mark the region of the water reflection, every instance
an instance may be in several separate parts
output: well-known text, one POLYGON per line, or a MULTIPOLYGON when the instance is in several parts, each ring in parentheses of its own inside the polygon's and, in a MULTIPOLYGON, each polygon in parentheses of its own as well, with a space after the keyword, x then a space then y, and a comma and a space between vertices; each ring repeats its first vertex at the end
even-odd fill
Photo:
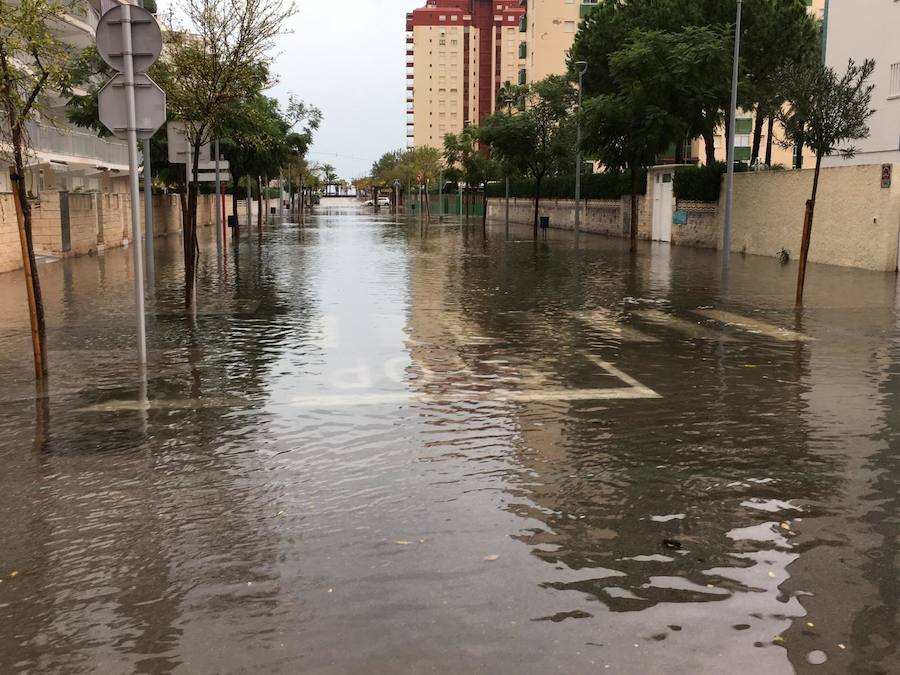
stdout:
POLYGON ((201 258, 198 311, 187 315, 181 305, 180 241, 158 243, 156 291, 148 319, 151 361, 145 380, 133 365, 128 251, 44 266, 53 379, 35 406, 21 288, 17 275, 0 275, 0 461, 0 507, 7 516, 0 545, 0 672, 455 672, 472 667, 498 672, 717 672, 736 663, 747 672, 776 673, 831 668, 834 673, 897 671, 897 464, 895 460, 897 337, 893 280, 881 275, 817 267, 809 289, 810 307, 799 316, 791 310, 791 270, 766 259, 735 258, 730 286, 720 289, 714 253, 647 245, 633 263, 625 242, 583 235, 576 251, 570 234, 553 231, 536 244, 525 227, 504 243, 502 229, 435 221, 430 226, 335 205, 322 208, 303 225, 273 223, 230 248, 221 272, 212 254, 201 258), (797 341, 778 327, 812 338, 797 341))

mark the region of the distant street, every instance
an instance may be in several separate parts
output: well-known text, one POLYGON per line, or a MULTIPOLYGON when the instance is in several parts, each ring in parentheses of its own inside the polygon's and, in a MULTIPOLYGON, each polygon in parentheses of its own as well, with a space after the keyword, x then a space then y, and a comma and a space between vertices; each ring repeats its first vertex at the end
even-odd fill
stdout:
POLYGON ((130 250, 120 249, 40 265, 49 336, 50 390, 36 402, 22 272, 0 274, 0 635, 0 673, 490 673, 495 674, 724 673, 737 663, 741 674, 900 672, 897 515, 900 504, 900 342, 895 275, 811 265, 803 311, 793 310, 797 266, 762 257, 733 256, 729 285, 720 285, 721 259, 712 251, 641 242, 634 258, 622 239, 557 231, 534 243, 528 225, 504 242, 502 223, 462 225, 456 217, 428 225, 342 199, 325 199, 304 224, 274 223, 244 236, 219 269, 209 228, 202 231, 196 314, 185 313, 181 238, 157 239, 156 289, 147 296, 148 370, 136 368, 130 250))

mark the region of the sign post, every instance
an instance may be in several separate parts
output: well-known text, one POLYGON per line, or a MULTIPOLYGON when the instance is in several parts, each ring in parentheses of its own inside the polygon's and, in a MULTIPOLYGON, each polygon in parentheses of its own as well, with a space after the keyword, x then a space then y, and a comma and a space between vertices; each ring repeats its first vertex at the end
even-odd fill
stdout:
MULTIPOLYGON (((143 366, 147 360, 142 239, 140 220, 140 194, 138 172, 138 138, 149 139, 165 120, 165 93, 144 73, 158 58, 162 48, 161 32, 153 16, 142 8, 123 3, 114 7, 102 15, 96 31, 97 51, 106 63, 119 72, 101 90, 98 97, 100 120, 117 136, 126 138, 128 147, 134 270, 134 286, 139 363, 143 366)), ((148 242, 152 234, 152 222, 147 222, 148 242)))

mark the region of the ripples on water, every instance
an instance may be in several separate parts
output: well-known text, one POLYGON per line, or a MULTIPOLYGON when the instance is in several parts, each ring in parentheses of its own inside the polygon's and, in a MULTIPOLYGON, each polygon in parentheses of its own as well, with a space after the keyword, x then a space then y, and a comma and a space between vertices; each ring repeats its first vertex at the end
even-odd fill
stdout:
POLYGON ((210 245, 205 250, 196 317, 182 311, 178 241, 159 241, 157 290, 149 305, 151 367, 144 386, 134 365, 128 251, 43 266, 53 375, 47 399, 35 404, 19 275, 0 275, 0 461, 0 513, 0 672, 457 672, 472 669, 495 673, 696 672, 898 672, 896 386, 897 348, 894 277, 813 266, 808 309, 796 316, 790 307, 793 270, 766 259, 735 259, 730 288, 719 288, 717 257, 707 252, 647 245, 633 264, 621 241, 586 237, 577 252, 564 232, 535 245, 451 223, 422 226, 333 208, 298 226, 275 225, 230 252, 221 280, 210 245), (811 337, 807 343, 705 318, 697 309, 722 310, 811 337))

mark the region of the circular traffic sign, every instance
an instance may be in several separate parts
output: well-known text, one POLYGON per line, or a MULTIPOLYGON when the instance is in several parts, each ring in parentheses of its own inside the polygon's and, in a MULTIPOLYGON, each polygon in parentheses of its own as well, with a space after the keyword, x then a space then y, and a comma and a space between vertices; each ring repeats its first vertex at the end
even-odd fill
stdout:
POLYGON ((160 56, 162 49, 162 36, 160 28, 152 14, 145 9, 134 5, 117 5, 103 14, 96 29, 96 45, 98 53, 109 66, 120 72, 124 72, 124 65, 122 24, 126 10, 130 15, 134 73, 145 73, 160 56))

